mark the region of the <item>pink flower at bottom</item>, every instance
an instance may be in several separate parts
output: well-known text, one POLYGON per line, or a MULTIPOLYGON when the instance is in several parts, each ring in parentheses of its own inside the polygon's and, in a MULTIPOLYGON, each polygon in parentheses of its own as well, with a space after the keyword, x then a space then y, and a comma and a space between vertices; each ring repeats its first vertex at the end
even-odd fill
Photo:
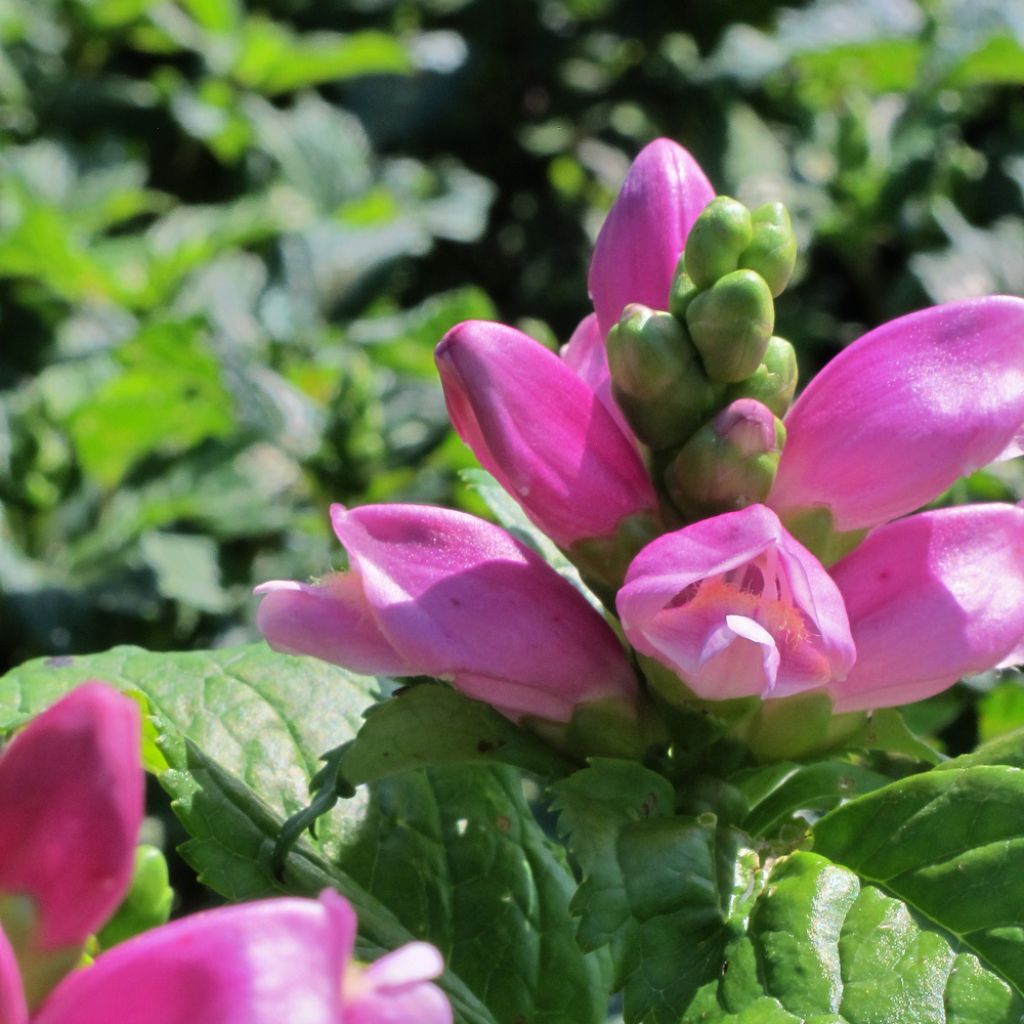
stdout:
MULTIPOLYGON (((451 1024, 452 1014, 446 997, 431 981, 444 967, 437 951, 423 943, 413 943, 360 970, 351 964, 356 922, 354 910, 338 895, 327 890, 318 900, 284 898, 218 909, 184 918, 132 939, 100 955, 93 965, 74 972, 58 985, 32 1017, 27 1016, 17 991, 6 990, 6 1004, 0 1001, 0 1020, 5 1024, 296 1024, 451 1024)), ((4 999, 4 940, 0 932, 0 1000, 4 999)))

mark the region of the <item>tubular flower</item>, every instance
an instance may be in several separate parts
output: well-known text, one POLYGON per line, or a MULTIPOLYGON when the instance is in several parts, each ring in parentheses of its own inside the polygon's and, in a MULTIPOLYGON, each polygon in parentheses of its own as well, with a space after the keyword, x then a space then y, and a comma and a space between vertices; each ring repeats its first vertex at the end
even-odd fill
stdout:
POLYGON ((827 512, 836 531, 867 529, 912 511, 932 500, 961 476, 986 465, 1005 454, 1018 454, 1014 444, 1024 422, 1024 300, 1001 295, 949 304, 913 313, 885 324, 856 341, 836 357, 808 385, 785 418, 787 441, 768 502, 787 521, 814 511, 827 512))
POLYGON ((661 537, 644 548, 631 565, 617 603, 625 632, 637 650, 658 660, 677 673, 692 693, 703 699, 717 700, 751 696, 778 698, 820 687, 849 672, 855 657, 846 611, 838 588, 816 559, 787 533, 773 512, 754 504, 746 509, 714 517, 661 537))
POLYGON ((134 703, 104 684, 91 682, 81 686, 31 722, 0 757, 0 1022, 4 1024, 279 1024, 284 1020, 311 1024, 452 1024, 447 997, 431 982, 444 968, 437 950, 423 943, 412 943, 363 968, 352 961, 356 922, 352 908, 337 894, 327 891, 318 900, 280 899, 209 911, 152 930, 100 954, 91 966, 66 973, 79 959, 83 941, 116 907, 129 886, 137 832, 142 814, 142 771, 139 761, 139 715, 134 703), (58 971, 40 965, 39 951, 53 952, 58 971))
POLYGON ((631 710, 637 697, 635 677, 612 630, 581 594, 534 553, 499 528, 470 515, 445 509, 410 505, 368 506, 349 511, 338 504, 331 509, 334 530, 348 552, 350 569, 313 585, 284 581, 267 582, 256 589, 263 597, 258 616, 259 626, 274 649, 320 657, 360 672, 399 675, 429 674, 448 678, 460 690, 491 705, 513 719, 528 717, 568 723, 578 705, 611 698, 631 710))
POLYGON ((779 698, 816 688, 830 694, 837 712, 858 711, 919 700, 942 690, 967 673, 992 668, 1014 654, 1024 633, 1024 510, 1010 505, 976 505, 924 513, 881 527, 829 571, 787 533, 772 510, 758 505, 705 520, 655 540, 633 562, 617 601, 626 634, 637 649, 672 669, 685 689, 703 699, 719 700, 744 696, 779 698))
POLYGON ((613 534, 623 520, 637 514, 652 513, 658 503, 638 451, 608 407, 564 362, 537 342, 509 326, 471 320, 452 328, 437 347, 436 359, 452 424, 481 463, 521 505, 530 519, 562 547, 613 534))

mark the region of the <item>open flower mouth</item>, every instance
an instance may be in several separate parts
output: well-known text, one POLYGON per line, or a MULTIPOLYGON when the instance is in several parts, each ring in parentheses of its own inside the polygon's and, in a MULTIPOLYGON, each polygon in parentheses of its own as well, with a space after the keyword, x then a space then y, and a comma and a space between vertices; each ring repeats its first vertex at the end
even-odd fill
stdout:
POLYGON ((853 662, 854 652, 842 600, 829 576, 810 554, 785 533, 774 514, 762 507, 755 507, 692 526, 654 542, 636 561, 618 602, 626 631, 637 648, 673 668, 687 687, 700 698, 718 700, 752 696, 780 698, 825 685, 844 676, 853 662), (707 552, 727 550, 735 541, 747 554, 746 558, 718 557, 707 552))

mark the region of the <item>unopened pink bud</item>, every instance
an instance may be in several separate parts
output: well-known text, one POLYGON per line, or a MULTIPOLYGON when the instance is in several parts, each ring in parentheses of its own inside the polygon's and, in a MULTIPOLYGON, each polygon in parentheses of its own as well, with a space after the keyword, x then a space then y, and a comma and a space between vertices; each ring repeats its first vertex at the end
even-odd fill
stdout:
POLYGON ((137 705, 104 683, 87 681, 32 721, 0 756, 0 894, 29 897, 38 920, 32 944, 45 951, 80 944, 107 919, 120 902, 131 881, 137 837, 143 814, 143 774, 140 761, 140 723, 137 705))

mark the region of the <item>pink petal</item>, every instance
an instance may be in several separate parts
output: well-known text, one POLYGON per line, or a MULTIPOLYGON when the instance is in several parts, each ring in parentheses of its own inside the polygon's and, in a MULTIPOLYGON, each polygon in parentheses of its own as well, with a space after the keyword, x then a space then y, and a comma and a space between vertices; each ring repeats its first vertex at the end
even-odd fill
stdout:
POLYGON ((596 314, 589 314, 579 324, 567 343, 561 348, 560 355, 564 363, 584 381, 609 413, 626 436, 635 444, 635 438, 612 394, 610 373, 603 333, 599 330, 596 314))
POLYGON ((364 674, 413 675, 417 670, 400 656, 381 632, 363 593, 361 581, 353 573, 335 573, 316 586, 290 581, 270 581, 255 588, 254 593, 263 596, 257 615, 257 626, 274 649, 286 653, 310 655, 364 674))
POLYGON ((626 635, 637 649, 673 669, 694 693, 707 700, 753 695, 781 697, 822 685, 846 673, 856 657, 840 593, 821 565, 784 530, 775 514, 763 506, 753 505, 743 510, 704 520, 653 541, 634 559, 616 602, 626 635))
POLYGON ((26 894, 34 900, 42 920, 37 942, 44 951, 81 943, 107 919, 120 902, 131 880, 138 832, 143 814, 143 774, 140 761, 140 723, 137 705, 105 684, 87 681, 29 723, 0 757, 0 892, 26 894))
POLYGON ((602 403, 579 377, 553 353, 514 328, 482 321, 468 321, 453 328, 438 345, 436 358, 452 424, 485 467, 520 504, 534 523, 564 548, 579 540, 610 536, 626 516, 656 508, 656 497, 637 450, 602 403))
POLYGON ((576 589, 537 556, 498 527, 463 513, 425 506, 381 505, 347 511, 338 505, 331 510, 336 533, 348 551, 352 567, 362 578, 365 596, 382 634, 418 672, 451 677, 458 687, 464 678, 472 695, 494 704, 548 717, 555 701, 563 721, 577 703, 612 696, 635 697, 635 679, 615 634, 576 589))
POLYGON ((28 1024, 28 1012, 23 991, 22 982, 17 963, 12 949, 1 927, 0 930, 0 1024, 28 1024))
POLYGON ((190 916, 144 934, 102 954, 92 966, 69 975, 48 998, 32 1024, 285 1024, 342 1024, 342 976, 352 940, 351 912, 340 914, 335 901, 279 899, 219 909, 190 916))
POLYGON ((809 385, 784 420, 789 434, 769 503, 783 514, 813 506, 828 506, 839 531, 867 528, 909 512, 930 501, 961 476, 987 464, 1007 451, 1024 423, 1024 299, 991 296, 937 307, 897 319, 867 334, 835 358, 809 385))
POLYGON ((853 711, 917 701, 943 690, 967 674, 988 670, 1003 661, 1024 636, 1024 510, 1010 505, 973 505, 920 514, 879 528, 831 570, 845 600, 858 653, 857 663, 844 681, 833 683, 837 711, 853 711))
POLYGON ((433 945, 423 942, 413 942, 380 958, 367 968, 364 976, 378 989, 396 989, 412 984, 431 980, 440 976, 444 969, 444 962, 439 952, 433 945))
POLYGON ((696 161, 686 150, 668 139, 658 139, 646 146, 635 159, 596 241, 588 281, 602 336, 606 336, 628 303, 639 303, 657 309, 667 309, 669 290, 675 269, 691 227, 705 206, 714 198, 714 190, 696 161))
POLYGON ((420 983, 396 991, 372 992, 345 1007, 344 1024, 451 1024, 453 1019, 451 1007, 443 992, 435 985, 428 983, 420 983))

